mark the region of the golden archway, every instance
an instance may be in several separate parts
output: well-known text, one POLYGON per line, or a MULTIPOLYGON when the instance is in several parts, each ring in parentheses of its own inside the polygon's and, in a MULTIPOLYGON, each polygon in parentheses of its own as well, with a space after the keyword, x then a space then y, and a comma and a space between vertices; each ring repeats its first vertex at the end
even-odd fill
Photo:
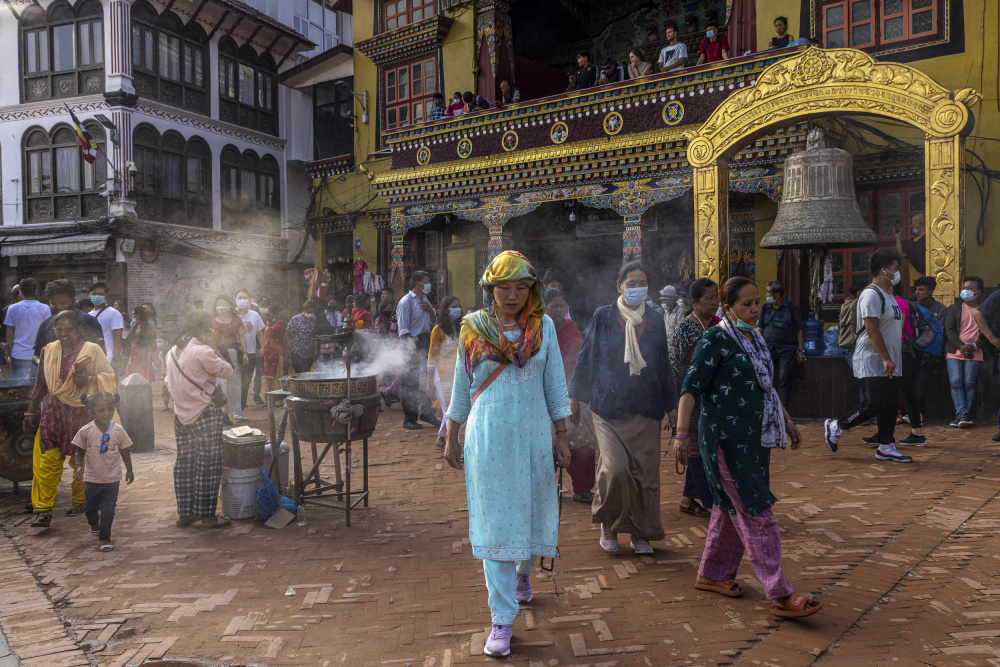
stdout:
POLYGON ((795 56, 776 63, 764 70, 753 85, 731 95, 699 129, 684 134, 688 141, 687 158, 694 168, 695 209, 695 249, 698 275, 720 281, 727 277, 724 257, 728 251, 728 163, 744 144, 788 124, 831 115, 864 114, 904 121, 925 132, 925 181, 927 221, 927 273, 937 278, 941 300, 956 296, 965 267, 964 246, 964 137, 971 132, 975 121, 969 109, 982 97, 972 88, 949 91, 917 69, 898 63, 879 63, 863 52, 850 49, 825 50, 812 47, 795 56))

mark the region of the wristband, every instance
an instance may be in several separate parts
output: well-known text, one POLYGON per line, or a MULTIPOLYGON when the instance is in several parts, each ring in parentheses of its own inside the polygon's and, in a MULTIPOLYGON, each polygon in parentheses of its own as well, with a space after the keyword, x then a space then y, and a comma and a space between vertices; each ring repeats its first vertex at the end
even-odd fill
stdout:
POLYGON ((37 413, 24 413, 23 416, 26 417, 32 416, 37 416, 37 413))
POLYGON ((556 434, 561 433, 566 433, 568 429, 564 428, 562 429, 556 429, 555 432, 556 434))
POLYGON ((794 421, 790 419, 786 419, 785 421, 787 425, 788 424, 794 425, 795 423, 794 421))
POLYGON ((675 434, 674 438, 677 439, 685 439, 689 438, 689 435, 685 433, 686 434, 675 434))

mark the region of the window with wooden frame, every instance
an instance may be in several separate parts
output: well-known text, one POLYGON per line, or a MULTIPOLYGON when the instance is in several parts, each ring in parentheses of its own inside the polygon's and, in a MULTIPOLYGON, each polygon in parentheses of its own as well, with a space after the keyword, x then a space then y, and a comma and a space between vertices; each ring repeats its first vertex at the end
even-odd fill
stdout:
POLYGON ((84 128, 98 144, 99 151, 93 164, 86 161, 75 130, 66 124, 57 125, 50 132, 38 127, 27 132, 24 145, 25 219, 26 223, 96 219, 107 215, 107 200, 100 196, 100 188, 106 184, 106 171, 105 134, 101 126, 94 121, 84 121, 84 128))
POLYGON ((270 134, 277 134, 278 128, 276 86, 274 79, 277 69, 269 55, 258 56, 254 49, 247 44, 238 48, 230 38, 224 38, 219 45, 219 93, 220 97, 219 114, 221 120, 270 134))
POLYGON ((277 161, 270 155, 259 156, 252 150, 246 150, 241 154, 235 146, 229 145, 224 148, 220 155, 221 196, 223 205, 222 228, 229 231, 246 231, 254 233, 279 234, 281 229, 279 192, 280 182, 280 172, 277 161))
POLYGON ((152 98, 169 105, 207 115, 209 111, 208 68, 207 58, 208 48, 207 36, 202 28, 192 22, 185 26, 172 12, 165 12, 161 15, 145 0, 140 0, 132 7, 131 44, 134 87, 140 96, 152 98))
POLYGON ((186 140, 177 132, 169 131, 161 136, 157 130, 148 124, 142 124, 133 131, 133 159, 137 171, 133 179, 137 213, 140 219, 206 228, 212 228, 211 165, 211 150, 203 140, 197 137, 186 140))
POLYGON ((919 43, 943 35, 943 23, 941 17, 946 7, 946 0, 814 0, 818 30, 825 48, 842 48, 847 47, 873 51, 919 43))
POLYGON ((437 13, 437 0, 388 0, 382 2, 382 23, 383 31, 394 30, 431 17, 437 13))
POLYGON ((422 123, 429 118, 433 107, 433 95, 437 88, 437 78, 436 55, 416 61, 385 69, 383 74, 385 85, 385 130, 391 130, 422 123))
POLYGON ((93 0, 78 3, 75 9, 64 0, 59 0, 50 4, 45 11, 36 3, 24 9, 19 23, 22 77, 21 95, 24 102, 99 93, 104 91, 104 67, 103 12, 100 2, 93 0))

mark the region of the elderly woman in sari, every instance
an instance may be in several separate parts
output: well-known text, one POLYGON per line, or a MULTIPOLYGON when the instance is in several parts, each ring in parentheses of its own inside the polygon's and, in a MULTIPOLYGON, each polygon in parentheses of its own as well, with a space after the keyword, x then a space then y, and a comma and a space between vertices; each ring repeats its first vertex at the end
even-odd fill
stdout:
POLYGON ((631 533, 631 545, 636 554, 653 554, 650 541, 663 539, 665 535, 660 514, 660 431, 663 418, 676 407, 676 395, 668 355, 664 319, 646 307, 649 274, 640 262, 628 262, 618 271, 617 288, 620 295, 614 304, 601 307, 595 312, 587 329, 570 388, 573 422, 580 420, 581 404, 588 404, 592 412, 600 456, 597 478, 597 491, 592 507, 592 522, 601 524, 600 547, 612 554, 618 550, 618 532, 631 533))
POLYGON ((781 403, 773 386, 773 367, 765 340, 755 328, 760 312, 759 292, 751 280, 739 277, 725 282, 721 296, 725 317, 717 326, 709 328, 698 342, 683 385, 678 414, 676 439, 688 444, 689 425, 697 398, 702 398, 698 442, 714 501, 703 556, 694 587, 735 598, 744 594, 735 578, 745 550, 768 598, 772 601, 771 614, 784 617, 808 616, 819 610, 822 604, 810 597, 795 594, 782 569, 780 532, 770 509, 776 501, 769 487, 769 462, 772 449, 784 448, 788 437, 794 450, 801 445, 800 434, 781 403))
MULTIPOLYGON (((573 501, 590 504, 594 498, 593 488, 596 482, 596 436, 594 435, 592 414, 586 405, 581 405, 581 417, 580 424, 568 423, 567 441, 573 457, 568 469, 573 486, 573 501)), ((551 317, 554 323, 568 387, 572 380, 577 360, 583 345, 583 338, 577 326, 569 316, 569 305, 565 293, 555 288, 548 288, 544 293, 547 314, 551 317)))
MULTIPOLYGON (((54 316, 53 327, 57 340, 46 345, 41 352, 38 373, 28 409, 24 416, 22 427, 28 434, 38 429, 38 458, 34 460, 31 499, 33 511, 36 516, 31 527, 47 527, 51 525, 53 507, 66 456, 74 454, 73 439, 79 429, 92 420, 89 410, 81 400, 81 396, 100 391, 115 393, 115 373, 102 349, 96 344, 84 341, 81 337, 82 325, 78 311, 66 310, 54 316), (42 401, 47 398, 39 420, 38 415, 42 401)), ((67 515, 83 514, 83 483, 73 479, 73 506, 67 515)))
POLYGON ((493 627, 483 651, 494 658, 509 655, 512 626, 520 603, 533 599, 529 576, 537 556, 554 557, 557 547, 559 514, 554 465, 568 465, 571 455, 566 443, 565 418, 570 415, 563 367, 553 321, 546 315, 542 292, 533 267, 521 254, 509 251, 498 254, 487 268, 480 283, 484 291, 484 309, 463 317, 451 399, 447 414, 448 426, 445 456, 452 468, 460 469, 459 425, 467 422, 464 448, 471 543, 474 556, 483 560, 493 627), (552 422, 556 433, 553 452, 552 422))

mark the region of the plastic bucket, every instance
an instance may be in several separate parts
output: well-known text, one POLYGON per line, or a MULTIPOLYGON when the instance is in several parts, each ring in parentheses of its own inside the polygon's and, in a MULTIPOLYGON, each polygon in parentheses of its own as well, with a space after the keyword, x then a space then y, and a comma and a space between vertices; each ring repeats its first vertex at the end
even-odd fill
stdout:
POLYGON ((237 469, 224 466, 221 481, 220 499, 222 515, 234 519, 249 519, 257 516, 256 491, 260 482, 260 468, 237 469))

